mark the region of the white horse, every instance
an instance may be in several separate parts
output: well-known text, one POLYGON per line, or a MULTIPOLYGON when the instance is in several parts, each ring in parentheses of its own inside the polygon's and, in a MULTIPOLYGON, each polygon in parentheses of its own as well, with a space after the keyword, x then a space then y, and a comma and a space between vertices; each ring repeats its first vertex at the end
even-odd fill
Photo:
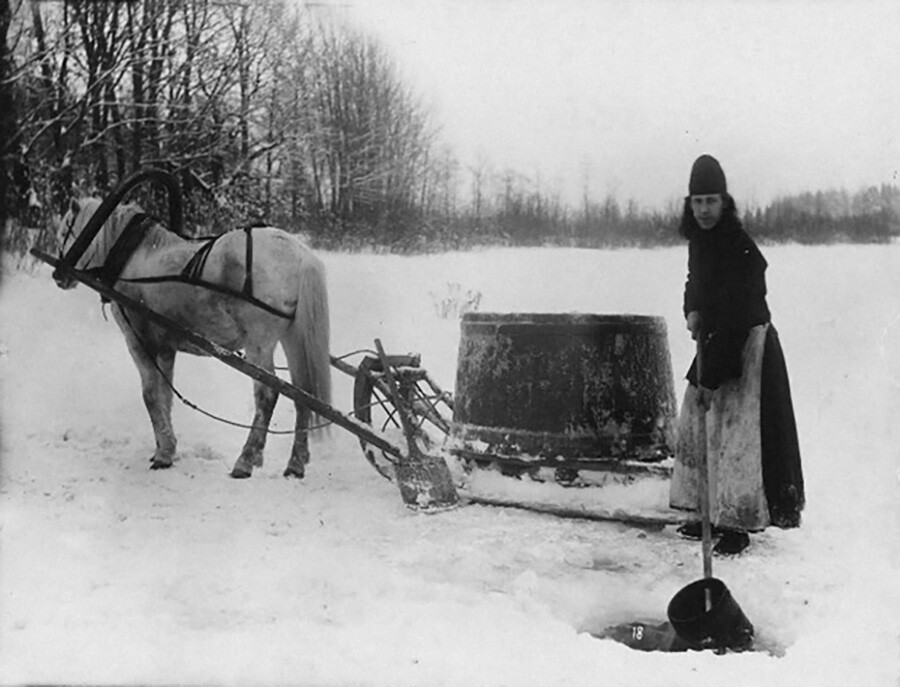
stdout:
MULTIPOLYGON (((274 373, 274 349, 279 342, 286 356, 292 383, 325 403, 330 403, 329 313, 324 265, 303 242, 283 230, 267 227, 226 232, 198 255, 198 244, 176 235, 157 221, 144 215, 138 205, 120 205, 115 209, 74 266, 81 270, 108 268, 111 250, 119 256, 108 280, 120 292, 230 351, 243 351, 248 361, 274 373), (139 231, 143 236, 123 255, 114 246, 121 235, 139 231), (189 279, 181 276, 191 262, 189 279)), ((151 459, 151 469, 170 468, 176 451, 176 440, 171 421, 172 379, 176 351, 205 355, 173 332, 155 325, 137 311, 114 303, 111 308, 140 374, 144 399, 155 435, 156 449, 151 459)), ((232 470, 231 477, 249 478, 254 466, 261 466, 269 424, 279 393, 254 380, 255 413, 251 431, 232 470)), ((308 426, 319 417, 297 402, 293 447, 284 475, 302 478, 309 459, 308 426)), ((61 221, 58 238, 62 251, 67 251, 101 203, 96 197, 74 201, 61 221)), ((71 288, 78 282, 64 276, 56 277, 60 288, 71 288)))

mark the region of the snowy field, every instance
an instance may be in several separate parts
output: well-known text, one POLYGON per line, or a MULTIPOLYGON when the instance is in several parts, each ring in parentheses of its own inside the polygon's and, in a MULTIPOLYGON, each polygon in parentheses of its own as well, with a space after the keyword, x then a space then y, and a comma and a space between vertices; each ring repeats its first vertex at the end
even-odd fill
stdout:
MULTIPOLYGON (((647 529, 472 504, 435 516, 406 511, 395 488, 365 463, 354 437, 339 429, 313 445, 313 460, 302 483, 281 478, 291 439, 272 437, 265 466, 244 482, 227 477, 245 435, 175 403, 180 458, 169 472, 148 470, 153 441, 133 366, 114 322, 105 320, 96 294, 84 287, 65 293, 55 287, 46 268, 6 275, 0 294, 0 380, 2 392, 2 558, 0 562, 0 682, 489 686, 849 685, 883 687, 900 685, 900 517, 900 246, 768 247, 770 303, 787 357, 801 439, 808 503, 800 530, 766 530, 740 558, 714 561, 714 568, 755 626, 759 651, 744 654, 642 653, 590 634, 632 619, 662 623, 670 597, 703 574, 699 544, 678 539, 673 528, 647 529)), ((631 313, 665 316, 679 400, 693 347, 679 315, 687 247, 646 251, 500 250, 422 257, 322 254, 330 274, 333 354, 369 347, 378 336, 390 352, 419 351, 432 375, 449 390, 454 384, 460 321, 436 314, 452 283, 482 294, 480 311, 631 313)), ((181 356, 175 378, 184 395, 210 410, 246 422, 252 409, 251 382, 217 361, 181 356)), ((350 409, 350 379, 335 371, 335 406, 350 409)), ((290 428, 293 409, 283 399, 276 414, 278 428, 290 428)))

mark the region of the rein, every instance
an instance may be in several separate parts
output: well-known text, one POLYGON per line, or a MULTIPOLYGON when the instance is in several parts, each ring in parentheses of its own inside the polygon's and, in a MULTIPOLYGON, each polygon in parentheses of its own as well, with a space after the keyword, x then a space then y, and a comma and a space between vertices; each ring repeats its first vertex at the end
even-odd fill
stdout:
MULTIPOLYGON (((297 430, 275 430, 255 424, 247 424, 228 419, 206 410, 189 400, 179 392, 172 381, 163 371, 157 362, 156 356, 151 353, 144 341, 138 333, 128 316, 125 308, 120 306, 119 311, 143 351, 167 386, 178 399, 187 407, 211 419, 236 428, 252 430, 262 430, 271 435, 291 435, 296 434, 297 430)), ((314 426, 305 428, 303 432, 308 433, 313 430, 320 429, 333 424, 333 421, 327 421, 314 426)), ((348 412, 344 416, 351 416, 348 412)))

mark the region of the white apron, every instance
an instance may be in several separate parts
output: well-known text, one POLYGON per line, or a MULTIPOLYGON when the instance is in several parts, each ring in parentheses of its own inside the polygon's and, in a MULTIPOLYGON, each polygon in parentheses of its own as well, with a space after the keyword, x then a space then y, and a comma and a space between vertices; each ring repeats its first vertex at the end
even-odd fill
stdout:
MULTIPOLYGON (((710 519, 714 527, 747 531, 762 530, 770 524, 768 506, 763 486, 760 417, 761 373, 768 324, 751 328, 742 353, 742 377, 724 382, 714 393, 710 409, 706 414, 710 495, 710 519)), ((679 419, 675 461, 670 488, 670 504, 674 508, 699 512, 699 463, 701 456, 698 444, 699 408, 697 403, 699 392, 695 386, 687 385, 679 419)))

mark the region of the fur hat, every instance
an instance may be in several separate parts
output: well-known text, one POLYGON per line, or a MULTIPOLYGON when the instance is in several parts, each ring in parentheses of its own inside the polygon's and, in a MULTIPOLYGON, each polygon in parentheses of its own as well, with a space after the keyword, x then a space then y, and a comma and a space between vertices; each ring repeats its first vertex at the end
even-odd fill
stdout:
POLYGON ((702 195, 723 194, 727 193, 726 177, 719 162, 713 157, 709 155, 702 155, 694 162, 691 172, 689 183, 689 195, 702 195))

